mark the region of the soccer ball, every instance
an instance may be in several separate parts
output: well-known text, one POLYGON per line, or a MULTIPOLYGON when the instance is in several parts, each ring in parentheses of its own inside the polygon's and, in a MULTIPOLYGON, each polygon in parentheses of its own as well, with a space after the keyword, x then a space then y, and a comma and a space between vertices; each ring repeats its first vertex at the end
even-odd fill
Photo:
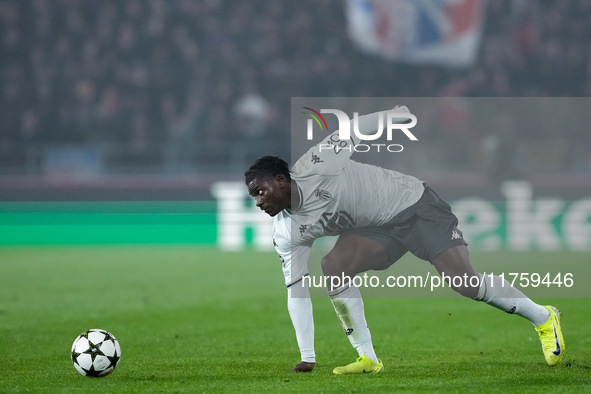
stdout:
POLYGON ((110 333, 104 330, 98 329, 90 329, 77 337, 73 344, 71 351, 71 358, 74 366, 79 373, 87 377, 103 377, 109 375, 116 367, 121 357, 121 351, 119 343, 115 337, 110 333))

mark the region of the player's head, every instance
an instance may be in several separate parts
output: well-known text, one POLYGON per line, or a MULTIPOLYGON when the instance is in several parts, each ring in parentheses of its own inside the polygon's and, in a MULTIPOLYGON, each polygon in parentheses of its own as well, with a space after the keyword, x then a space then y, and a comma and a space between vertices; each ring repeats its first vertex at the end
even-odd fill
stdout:
POLYGON ((266 156, 258 158, 255 162, 245 173, 245 181, 249 194, 255 199, 257 207, 264 211, 271 216, 274 216, 282 210, 291 206, 291 179, 288 164, 280 158, 275 156, 266 156))
POLYGON ((267 179, 272 179, 281 174, 286 178, 290 179, 289 165, 278 156, 264 156, 257 159, 253 165, 245 172, 245 181, 247 185, 256 178, 260 180, 267 179))

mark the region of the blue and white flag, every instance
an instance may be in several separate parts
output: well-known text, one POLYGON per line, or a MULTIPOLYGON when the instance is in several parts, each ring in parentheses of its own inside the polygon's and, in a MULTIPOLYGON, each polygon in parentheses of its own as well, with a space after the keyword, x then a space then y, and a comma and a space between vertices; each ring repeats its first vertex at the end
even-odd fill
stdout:
POLYGON ((482 25, 482 17, 484 9, 484 0, 348 0, 347 14, 349 23, 349 33, 351 38, 362 50, 384 56, 397 61, 426 64, 436 64, 453 67, 467 67, 472 64, 478 51, 482 25))

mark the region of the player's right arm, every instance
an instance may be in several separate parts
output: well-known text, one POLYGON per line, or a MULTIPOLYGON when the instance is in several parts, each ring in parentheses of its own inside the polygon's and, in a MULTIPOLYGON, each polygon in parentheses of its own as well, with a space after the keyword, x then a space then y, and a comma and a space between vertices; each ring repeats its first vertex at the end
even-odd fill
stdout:
POLYGON ((291 248, 289 258, 283 257, 284 262, 283 266, 288 292, 288 309, 296 335, 297 341, 301 356, 301 362, 294 367, 293 371, 298 372, 307 372, 313 370, 315 363, 314 336, 314 329, 313 310, 309 290, 309 279, 307 267, 307 263, 311 248, 311 245, 298 245, 291 248))
POLYGON ((274 246, 280 258, 287 288, 287 306, 295 331, 297 341, 301 356, 301 362, 294 367, 293 372, 307 372, 312 370, 315 365, 313 310, 306 278, 308 274, 307 262, 313 242, 292 246, 291 227, 291 217, 279 215, 275 218, 273 240, 274 246))

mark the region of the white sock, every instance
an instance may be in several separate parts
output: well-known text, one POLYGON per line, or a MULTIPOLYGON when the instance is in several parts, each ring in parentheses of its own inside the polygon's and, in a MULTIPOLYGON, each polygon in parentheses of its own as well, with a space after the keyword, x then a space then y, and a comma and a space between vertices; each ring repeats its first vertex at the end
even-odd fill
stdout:
POLYGON ((499 309, 511 314, 516 314, 525 318, 531 322, 535 327, 546 323, 550 316, 550 312, 544 307, 535 303, 527 297, 519 290, 512 286, 508 281, 501 277, 488 274, 484 275, 477 273, 481 279, 481 283, 478 294, 475 300, 484 302, 499 309))
POLYGON ((364 305, 358 288, 354 286, 344 286, 328 292, 340 322, 352 345, 357 351, 359 356, 364 355, 378 363, 378 359, 372 344, 371 336, 364 314, 364 305))

